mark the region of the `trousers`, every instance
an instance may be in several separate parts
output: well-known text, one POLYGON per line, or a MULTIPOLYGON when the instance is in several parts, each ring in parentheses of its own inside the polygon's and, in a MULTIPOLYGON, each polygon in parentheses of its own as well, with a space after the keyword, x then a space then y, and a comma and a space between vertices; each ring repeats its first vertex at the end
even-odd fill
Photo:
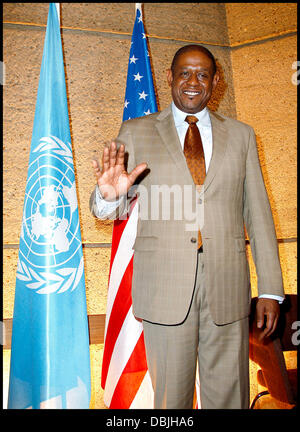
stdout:
POLYGON ((143 320, 143 327, 147 362, 154 392, 154 409, 192 409, 195 386, 196 368, 198 363, 200 383, 200 400, 202 409, 249 409, 249 317, 224 325, 216 325, 211 318, 207 301, 205 286, 205 270, 203 260, 203 253, 198 253, 198 261, 193 296, 188 314, 183 323, 176 325, 165 325, 153 323, 143 320))

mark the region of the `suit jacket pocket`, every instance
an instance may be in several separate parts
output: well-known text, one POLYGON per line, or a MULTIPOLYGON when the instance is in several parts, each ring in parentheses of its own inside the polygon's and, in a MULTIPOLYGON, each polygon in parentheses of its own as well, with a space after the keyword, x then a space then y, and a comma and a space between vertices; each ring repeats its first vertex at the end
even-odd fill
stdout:
POLYGON ((156 249, 157 249, 158 239, 157 237, 153 236, 137 236, 135 242, 133 246, 133 249, 137 251, 152 251, 156 249))

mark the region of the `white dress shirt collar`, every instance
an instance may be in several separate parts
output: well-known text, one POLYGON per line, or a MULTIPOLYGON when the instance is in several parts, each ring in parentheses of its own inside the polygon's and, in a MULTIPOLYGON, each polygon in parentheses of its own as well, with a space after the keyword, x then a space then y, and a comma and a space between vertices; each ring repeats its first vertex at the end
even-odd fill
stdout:
MULTIPOLYGON (((186 116, 192 114, 186 113, 178 109, 173 101, 172 100, 171 108, 172 106, 172 111, 174 119, 175 125, 177 127, 183 124, 184 124, 186 116)), ((199 112, 194 114, 198 119, 199 120, 197 124, 198 126, 211 127, 211 123, 208 109, 206 107, 201 111, 199 112)))

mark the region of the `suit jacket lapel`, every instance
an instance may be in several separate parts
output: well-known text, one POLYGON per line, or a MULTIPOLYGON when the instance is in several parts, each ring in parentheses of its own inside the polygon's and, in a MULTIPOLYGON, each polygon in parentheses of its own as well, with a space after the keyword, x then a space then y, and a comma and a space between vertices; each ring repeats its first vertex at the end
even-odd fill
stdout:
POLYGON ((158 115, 157 120, 156 127, 161 137, 173 160, 177 166, 179 175, 183 176, 187 184, 193 184, 193 180, 187 165, 185 156, 184 156, 179 138, 176 129, 172 112, 171 105, 170 105, 158 115))
POLYGON ((222 162, 224 157, 227 145, 227 131, 224 125, 223 126, 224 119, 216 113, 209 111, 212 127, 212 134, 213 148, 212 157, 210 163, 204 183, 204 192, 211 183, 220 168, 222 162))

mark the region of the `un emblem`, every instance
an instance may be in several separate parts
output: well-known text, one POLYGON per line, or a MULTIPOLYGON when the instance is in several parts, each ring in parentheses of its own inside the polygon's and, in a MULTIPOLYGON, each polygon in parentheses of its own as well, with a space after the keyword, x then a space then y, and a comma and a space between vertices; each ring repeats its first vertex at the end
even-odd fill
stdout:
POLYGON ((20 241, 19 258, 17 272, 17 279, 21 280, 29 288, 40 294, 60 293, 76 288, 83 274, 83 261, 81 245, 81 239, 72 152, 70 143, 66 144, 54 136, 41 138, 39 145, 31 153, 36 153, 36 157, 29 166, 23 213, 23 218, 20 241))

